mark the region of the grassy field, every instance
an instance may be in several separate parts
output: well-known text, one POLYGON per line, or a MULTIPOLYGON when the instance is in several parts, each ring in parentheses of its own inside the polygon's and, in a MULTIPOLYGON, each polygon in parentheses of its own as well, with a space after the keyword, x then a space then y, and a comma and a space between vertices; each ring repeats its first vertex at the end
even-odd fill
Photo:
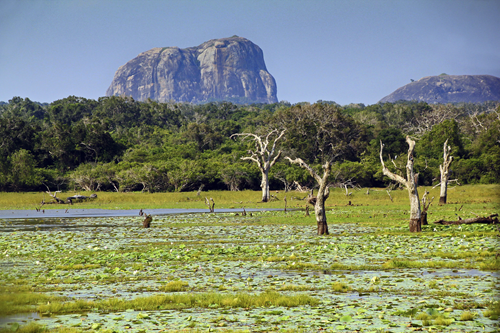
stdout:
MULTIPOLYGON (((217 208, 284 208, 284 198, 286 195, 288 208, 304 208, 306 203, 302 200, 307 194, 293 191, 288 193, 272 191, 272 194, 278 198, 267 203, 261 203, 261 191, 240 191, 236 192, 222 191, 211 191, 202 193, 192 192, 143 193, 139 192, 96 192, 99 198, 94 201, 74 204, 74 208, 127 209, 180 208, 206 208, 205 197, 214 199, 217 208)), ((331 190, 331 194, 325 205, 331 207, 347 205, 350 200, 352 205, 375 206, 382 206, 403 208, 408 202, 408 195, 406 190, 393 190, 390 194, 393 199, 392 203, 386 189, 370 189, 368 196, 367 189, 355 190, 350 189, 351 196, 345 196, 345 190, 336 188, 331 190)), ((500 204, 500 185, 469 185, 451 188, 448 195, 448 202, 452 204, 483 204, 496 205, 500 204)), ((41 201, 49 202, 54 200, 45 192, 14 193, 0 192, 0 210, 34 209, 40 206, 41 201)), ((426 189, 430 192, 429 197, 435 197, 434 206, 439 202, 439 188, 434 189, 430 188, 420 187, 419 192, 421 197, 426 189)), ((85 192, 66 192, 57 194, 61 199, 78 194, 89 196, 93 193, 85 192)), ((44 205, 45 209, 58 208, 62 205, 44 205)))
MULTIPOLYGON (((62 218, 31 221, 24 219, 0 219, 0 332, 162 332, 267 332, 271 331, 288 332, 400 332, 417 331, 490 332, 499 330, 500 305, 498 298, 500 260, 498 256, 498 225, 439 226, 431 223, 440 219, 453 220, 499 213, 500 201, 498 185, 458 186, 450 190, 447 205, 438 206, 438 189, 432 190, 430 196, 436 197, 429 210, 429 224, 418 234, 408 232, 409 205, 406 191, 392 190, 392 202, 384 189, 358 190, 347 198, 342 190, 334 190, 327 202, 330 236, 316 236, 314 216, 304 217, 303 193, 286 193, 289 211, 256 212, 245 216, 233 213, 210 213, 154 216, 151 229, 141 229, 142 217, 62 218)), ((81 208, 128 209, 176 208, 205 208, 204 197, 215 198, 216 208, 284 208, 283 193, 274 193, 280 200, 260 204, 260 192, 237 192, 167 193, 99 193, 96 201, 70 206, 81 208)), ((44 193, 1 193, 0 200, 1 209, 33 209, 43 199, 44 193)), ((64 198, 75 193, 60 193, 59 197, 64 198)), ((47 204, 44 209, 62 207, 47 204)))

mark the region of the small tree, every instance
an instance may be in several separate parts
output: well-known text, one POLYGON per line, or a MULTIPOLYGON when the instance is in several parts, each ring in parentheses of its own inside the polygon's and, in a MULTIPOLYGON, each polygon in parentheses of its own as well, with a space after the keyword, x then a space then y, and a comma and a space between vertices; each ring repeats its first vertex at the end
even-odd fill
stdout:
POLYGON ((453 156, 450 155, 451 147, 447 145, 448 139, 444 142, 443 152, 444 150, 443 157, 443 163, 439 166, 440 172, 440 179, 441 183, 439 204, 446 204, 447 200, 447 188, 449 180, 449 168, 453 160, 453 156))
POLYGON ((237 133, 232 135, 231 138, 238 136, 243 136, 244 139, 252 137, 255 142, 256 151, 249 150, 248 153, 252 156, 241 157, 242 160, 249 160, 253 161, 257 164, 262 175, 261 187, 262 189, 262 202, 268 202, 270 198, 269 185, 269 170, 277 161, 281 154, 281 150, 275 155, 276 144, 282 137, 286 130, 282 130, 278 135, 278 130, 276 129, 267 134, 264 138, 252 133, 237 133), (276 136, 269 151, 269 140, 274 134, 276 136))
POLYGON ((317 235, 329 234, 326 216, 325 205, 324 205, 326 200, 329 196, 329 190, 327 182, 329 176, 331 172, 331 165, 328 160, 322 167, 324 171, 322 176, 318 175, 318 173, 301 159, 297 158, 294 160, 287 156, 288 157, 284 157, 290 161, 290 163, 297 164, 301 167, 307 170, 316 181, 318 183, 319 187, 318 193, 316 198, 315 209, 315 213, 317 224, 317 235))
POLYGON ((409 145, 406 169, 406 179, 392 172, 385 166, 382 154, 384 145, 381 140, 380 159, 381 161, 383 174, 406 187, 408 191, 410 202, 410 217, 409 228, 411 232, 421 232, 421 226, 420 222, 421 216, 420 202, 417 188, 418 182, 418 174, 415 174, 413 167, 414 162, 413 151, 414 153, 415 142, 407 136, 406 141, 409 145))

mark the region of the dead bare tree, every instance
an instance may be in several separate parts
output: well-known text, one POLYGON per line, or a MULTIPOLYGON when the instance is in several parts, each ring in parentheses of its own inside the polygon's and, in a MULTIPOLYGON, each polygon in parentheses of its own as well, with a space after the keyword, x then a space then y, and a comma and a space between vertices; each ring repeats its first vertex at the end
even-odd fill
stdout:
POLYGON ((422 209, 421 214, 420 225, 428 225, 427 216, 427 212, 434 198, 433 196, 430 200, 427 200, 427 196, 429 193, 428 191, 424 191, 424 194, 422 198, 422 209))
POLYGON ((404 125, 405 131, 413 134, 418 137, 431 130, 433 126, 441 123, 446 120, 453 119, 457 119, 460 115, 460 110, 455 106, 451 104, 439 104, 433 105, 429 105, 431 109, 430 112, 424 112, 418 115, 404 125))
POLYGON ((446 204, 447 200, 447 190, 449 179, 449 168, 453 160, 453 156, 450 155, 451 150, 451 146, 447 145, 448 139, 444 142, 443 152, 444 150, 443 157, 443 163, 439 166, 440 172, 440 179, 441 183, 439 204, 446 204))
POLYGON ((287 180, 286 173, 282 170, 277 171, 279 172, 274 173, 273 177, 283 183, 285 193, 291 191, 293 187, 294 184, 291 182, 287 180))
POLYGON ((500 223, 498 219, 498 214, 493 214, 487 217, 480 217, 464 219, 459 218, 459 220, 455 221, 450 221, 440 220, 432 223, 446 225, 450 225, 471 224, 475 223, 486 224, 498 224, 500 223))
MULTIPOLYGON (((61 191, 54 191, 54 194, 51 192, 49 187, 45 184, 44 184, 47 188, 47 189, 46 193, 54 199, 57 203, 61 204, 65 204, 66 202, 63 200, 57 197, 57 193, 61 193, 61 191)), ((45 202, 43 199, 42 204, 42 205, 46 203, 45 202)))
POLYGON ((407 136, 406 141, 409 145, 406 169, 406 179, 392 172, 385 166, 382 154, 384 145, 381 140, 380 160, 381 160, 383 174, 393 180, 405 186, 408 191, 410 203, 410 215, 409 228, 411 232, 420 232, 421 230, 420 220, 421 216, 420 202, 417 188, 418 180, 418 174, 415 174, 413 167, 414 163, 413 151, 414 151, 415 142, 407 136))
POLYGON ((315 208, 315 213, 317 224, 317 235, 329 234, 326 216, 325 206, 325 202, 329 195, 329 190, 327 181, 329 176, 331 172, 331 165, 329 161, 328 161, 322 166, 323 170, 323 176, 318 175, 318 173, 301 159, 297 158, 294 160, 287 156, 286 158, 289 162, 293 164, 297 164, 301 167, 307 170, 314 179, 315 179, 319 186, 318 193, 316 197, 315 208))
POLYGON ((214 198, 210 198, 210 201, 206 196, 205 198, 205 203, 208 207, 210 212, 213 213, 214 211, 215 203, 213 199, 214 198), (211 200, 212 204, 210 202, 211 200))
POLYGON ((275 155, 276 144, 283 136, 286 130, 283 130, 279 133, 277 129, 270 131, 265 137, 262 137, 252 133, 238 133, 231 135, 231 138, 242 135, 243 139, 251 138, 255 141, 256 151, 250 150, 247 152, 252 156, 242 157, 241 160, 250 160, 256 162, 262 175, 261 187, 262 189, 262 202, 268 202, 270 198, 269 187, 269 171, 279 158, 281 154, 281 150, 275 155), (276 136, 269 150, 269 139, 276 134, 276 136))

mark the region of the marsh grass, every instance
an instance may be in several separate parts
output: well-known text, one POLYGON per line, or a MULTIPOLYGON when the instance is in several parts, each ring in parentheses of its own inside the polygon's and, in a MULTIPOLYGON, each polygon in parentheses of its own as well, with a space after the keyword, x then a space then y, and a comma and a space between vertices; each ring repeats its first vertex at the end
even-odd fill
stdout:
POLYGON ((289 284, 285 284, 287 285, 283 285, 277 290, 282 291, 308 291, 315 290, 317 289, 312 286, 302 285, 289 284))
MULTIPOLYGON (((198 197, 197 192, 177 192, 155 193, 129 192, 97 192, 98 197, 95 201, 78 203, 68 207, 83 209, 95 208, 108 209, 143 209, 166 208, 206 208, 205 197, 213 198, 216 203, 216 208, 284 208, 283 200, 285 193, 281 192, 277 194, 278 200, 265 203, 260 202, 261 198, 261 191, 252 191, 246 190, 237 192, 223 191, 214 191, 202 192, 198 197)), ((349 213, 339 214, 340 220, 345 216, 362 218, 364 213, 373 217, 372 221, 367 222, 376 224, 376 220, 383 218, 389 223, 392 217, 387 215, 387 211, 401 209, 410 210, 406 191, 393 191, 391 195, 394 201, 390 201, 385 189, 371 189, 370 194, 366 195, 364 190, 356 191, 350 196, 346 198, 344 189, 335 188, 330 190, 330 195, 326 203, 326 207, 337 209, 343 206, 349 208, 349 213), (371 210, 372 206, 380 206, 380 210, 371 210), (346 206, 350 200, 353 206, 346 206)), ((448 195, 449 204, 443 206, 433 205, 430 210, 431 214, 439 211, 454 216, 458 205, 467 204, 472 209, 487 206, 498 209, 498 193, 500 193, 500 185, 468 185, 454 188, 449 190, 448 195)), ((5 210, 18 209, 33 209, 38 206, 42 200, 49 202, 52 198, 43 192, 0 192, 0 207, 5 210)), ((301 200, 305 197, 306 193, 291 191, 286 194, 289 208, 305 209, 305 201, 301 200)), ((424 188, 430 192, 430 197, 439 198, 439 188, 422 187, 418 189, 423 192, 424 188)), ((90 195, 90 192, 80 192, 68 191, 58 195, 61 199, 77 194, 90 195)), ((46 205, 45 209, 57 209, 62 205, 46 205)), ((468 213, 463 208, 462 213, 468 213)))
POLYGON ((460 321, 470 321, 474 319, 478 314, 475 312, 467 311, 463 311, 460 316, 460 321))
POLYGON ((17 288, 17 291, 8 292, 4 290, 0 292, 0 315, 6 315, 10 314, 26 312, 32 310, 34 306, 41 303, 56 302, 60 302, 67 299, 63 297, 49 295, 27 291, 26 292, 26 288, 17 288))
POLYGON ((345 292, 349 292, 353 289, 350 286, 343 282, 335 282, 331 285, 331 289, 335 292, 339 292, 341 293, 345 292))
POLYGON ((489 305, 487 309, 483 311, 483 315, 486 317, 488 317, 492 320, 498 320, 498 319, 500 316, 500 302, 498 301, 496 301, 489 305))
POLYGON ((497 253, 490 251, 468 251, 452 252, 434 251, 432 252, 423 254, 423 258, 437 258, 437 257, 445 259, 455 259, 453 260, 461 259, 476 258, 480 257, 485 258, 494 257, 497 253))
POLYGON ((79 333, 83 331, 81 329, 66 327, 59 327, 50 329, 45 326, 39 324, 35 322, 31 322, 27 324, 19 326, 17 329, 12 328, 12 326, 5 328, 0 329, 0 333, 11 333, 15 331, 17 333, 79 333))
POLYGON ((173 281, 169 282, 165 285, 160 287, 159 290, 163 292, 178 292, 185 291, 188 289, 189 283, 184 281, 179 280, 177 281, 173 281))
POLYGON ((422 312, 416 315, 414 319, 420 320, 422 321, 422 325, 425 326, 439 325, 440 326, 447 326, 451 325, 454 321, 454 319, 450 318, 449 318, 444 314, 438 313, 440 312, 433 310, 435 309, 428 309, 427 312, 422 312))
POLYGON ((82 313, 91 311, 93 309, 99 309, 99 311, 123 311, 129 309, 134 309, 143 311, 165 309, 181 309, 198 307, 199 308, 230 308, 237 307, 244 308, 281 306, 288 307, 293 307, 305 305, 318 305, 320 300, 304 294, 288 295, 283 295, 273 291, 268 291, 256 295, 245 293, 229 294, 213 293, 191 294, 159 295, 155 295, 147 297, 140 297, 130 300, 126 300, 119 298, 113 298, 102 300, 93 301, 85 300, 80 300, 69 302, 54 302, 38 306, 36 310, 42 313, 60 314, 67 313, 82 313))
POLYGON ((480 263, 479 264, 479 269, 484 270, 500 270, 500 259, 498 258, 493 258, 480 263))
POLYGON ((92 269, 96 269, 101 267, 101 265, 99 264, 84 264, 86 265, 80 264, 74 264, 70 265, 58 265, 57 264, 56 269, 63 270, 77 270, 92 269))
POLYGON ((383 264, 382 267, 386 269, 405 268, 458 268, 456 267, 463 268, 474 268, 477 266, 472 264, 464 262, 444 261, 439 260, 435 261, 424 261, 408 260, 404 260, 392 259, 383 264))

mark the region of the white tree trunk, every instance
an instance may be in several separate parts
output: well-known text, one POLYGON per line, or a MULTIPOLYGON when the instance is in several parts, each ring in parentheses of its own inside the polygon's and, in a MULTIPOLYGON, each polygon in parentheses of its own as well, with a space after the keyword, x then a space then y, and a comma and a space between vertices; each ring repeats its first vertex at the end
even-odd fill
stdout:
POLYGON ((447 145, 448 139, 444 142, 443 152, 443 164, 439 165, 440 173, 440 179, 441 183, 439 204, 446 204, 447 200, 447 187, 449 179, 449 168, 453 160, 453 156, 450 155, 451 147, 447 145))
POLYGON ((414 161, 413 160, 413 154, 415 142, 407 136, 406 141, 409 145, 406 169, 407 175, 406 179, 399 175, 393 173, 385 166, 382 155, 383 145, 381 141, 380 158, 384 175, 385 175, 391 179, 398 182, 406 187, 409 193, 410 207, 410 215, 409 228, 411 232, 421 232, 421 226, 420 222, 421 216, 420 202, 417 188, 418 180, 418 175, 415 174, 413 168, 414 161))
POLYGON ((447 201, 447 185, 448 181, 447 177, 443 177, 443 174, 441 174, 441 178, 440 195, 440 204, 445 204, 447 201))
POLYGON ((410 221, 409 228, 411 232, 420 232, 421 230, 420 220, 421 218, 421 213, 420 202, 418 193, 416 185, 412 188, 408 188, 409 197, 410 203, 410 221))
POLYGON ((315 206, 315 213, 317 224, 317 235, 329 234, 327 222, 325 206, 325 202, 329 195, 329 190, 326 186, 321 186, 318 192, 317 199, 315 206))
POLYGON ((326 162, 323 166, 324 172, 322 178, 308 165, 300 158, 293 160, 289 157, 284 157, 290 161, 290 163, 297 164, 303 168, 307 170, 320 186, 318 192, 315 205, 315 213, 317 224, 317 235, 329 234, 326 216, 325 206, 325 202, 329 195, 329 189, 327 185, 327 180, 331 172, 331 167, 330 162, 326 162))
POLYGON ((265 170, 261 170, 262 176, 261 184, 262 192, 262 202, 268 202, 270 198, 269 181, 269 169, 265 170))

